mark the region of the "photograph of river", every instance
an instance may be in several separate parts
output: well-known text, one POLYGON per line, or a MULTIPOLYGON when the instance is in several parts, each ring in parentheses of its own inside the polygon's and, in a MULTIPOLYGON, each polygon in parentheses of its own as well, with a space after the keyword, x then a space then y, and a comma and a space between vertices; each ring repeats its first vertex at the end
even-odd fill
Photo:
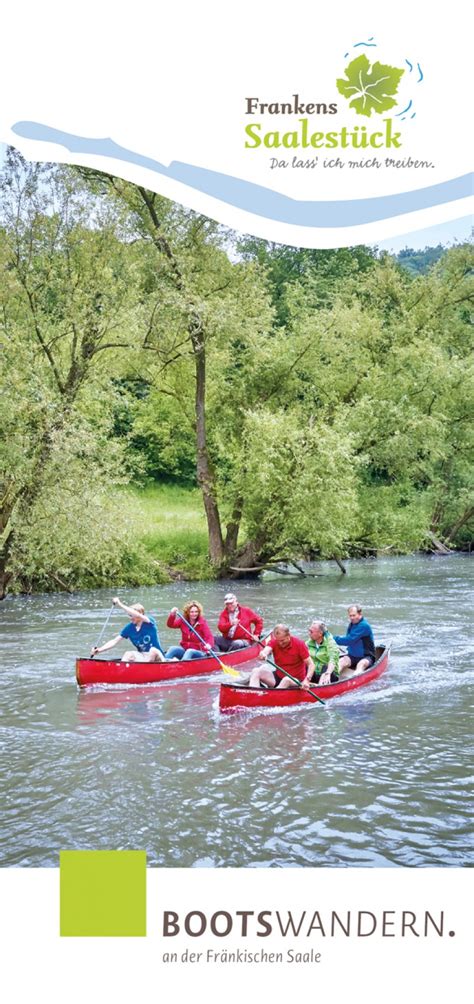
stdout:
MULTIPOLYGON (((145 849, 152 866, 447 866, 472 864, 469 691, 472 680, 472 411, 473 391, 471 343, 472 248, 462 220, 427 245, 421 236, 394 252, 373 244, 325 249, 288 246, 237 232, 145 188, 91 167, 29 162, 13 147, 0 147, 0 629, 2 777, 1 866, 57 866, 60 849, 145 849), (171 610, 203 603, 210 645, 229 590, 265 619, 265 630, 286 624, 299 640, 296 675, 306 672, 301 646, 316 618, 343 640, 349 604, 360 604, 378 643, 392 646, 388 671, 367 685, 321 704, 224 715, 219 712, 220 672, 137 687, 76 688, 74 664, 118 635, 138 603, 156 619, 163 647, 184 658, 201 642, 166 625, 171 610), (126 607, 110 609, 117 594, 126 607)), ((147 635, 142 652, 159 659, 156 641, 147 635)), ((113 647, 117 656, 137 640, 131 624, 128 645, 113 647)))
MULTIPOLYGON (((345 628, 347 604, 361 598, 377 639, 393 645, 388 672, 373 685, 325 704, 278 711, 219 715, 216 704, 221 674, 136 688, 77 690, 74 678, 74 655, 87 654, 111 601, 108 591, 10 598, 3 606, 0 639, 2 691, 1 865, 6 866, 57 866, 60 848, 145 848, 150 865, 170 867, 363 866, 459 866, 472 864, 472 724, 469 720, 474 675, 472 658, 474 562, 466 553, 442 557, 412 556, 347 561, 346 577, 331 562, 311 566, 318 578, 273 577, 233 585, 242 602, 264 613, 267 628, 284 616, 298 635, 305 638, 311 618, 322 615, 335 633, 345 628)), ((163 627, 168 610, 187 596, 200 598, 214 628, 228 583, 198 582, 139 589, 137 594, 156 618, 164 642, 173 642, 173 632, 163 627)), ((122 624, 120 613, 113 614, 112 633, 122 624)))

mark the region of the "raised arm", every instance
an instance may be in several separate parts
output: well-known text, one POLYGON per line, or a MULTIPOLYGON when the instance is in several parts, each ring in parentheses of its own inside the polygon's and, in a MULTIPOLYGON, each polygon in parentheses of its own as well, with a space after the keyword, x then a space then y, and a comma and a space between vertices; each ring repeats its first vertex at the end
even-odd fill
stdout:
MULTIPOLYGON (((137 610, 124 604, 117 596, 113 600, 113 604, 121 609, 131 618, 137 616, 137 610)), ((138 614, 143 622, 149 624, 151 620, 144 614, 138 614)))
POLYGON ((170 612, 167 619, 167 627, 172 628, 179 628, 183 626, 183 622, 179 615, 178 608, 174 607, 170 612))

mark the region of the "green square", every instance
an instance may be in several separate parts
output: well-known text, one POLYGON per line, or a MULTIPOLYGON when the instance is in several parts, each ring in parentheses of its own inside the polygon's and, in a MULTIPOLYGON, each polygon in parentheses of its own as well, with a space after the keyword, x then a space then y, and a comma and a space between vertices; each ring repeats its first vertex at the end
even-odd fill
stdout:
POLYGON ((60 935, 64 937, 135 937, 146 936, 146 851, 60 851, 60 935))

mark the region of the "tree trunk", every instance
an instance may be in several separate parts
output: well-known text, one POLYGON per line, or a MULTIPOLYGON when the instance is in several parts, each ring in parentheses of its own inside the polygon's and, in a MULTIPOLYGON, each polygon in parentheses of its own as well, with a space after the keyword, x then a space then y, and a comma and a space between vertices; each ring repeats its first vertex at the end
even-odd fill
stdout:
MULTIPOLYGON (((195 413, 196 446, 197 456, 196 471, 197 481, 202 493, 208 528, 208 550, 211 563, 216 571, 224 571, 226 557, 215 485, 215 478, 207 446, 205 399, 206 395, 206 371, 205 338, 202 318, 187 290, 186 282, 178 259, 162 228, 162 223, 157 212, 156 195, 139 186, 138 190, 146 208, 151 235, 157 249, 166 259, 170 267, 173 284, 183 297, 188 318, 187 326, 194 354, 196 380, 195 413)), ((109 181, 114 187, 114 179, 109 176, 109 181)))
POLYGON ((453 540, 457 533, 474 515, 474 507, 469 507, 457 521, 445 537, 446 544, 453 540))
POLYGON ((6 598, 8 591, 8 585, 11 579, 11 573, 6 572, 5 569, 2 555, 0 555, 0 602, 6 598))
POLYGON ((242 516, 243 500, 239 497, 235 501, 230 519, 226 527, 226 533, 224 546, 226 558, 231 563, 237 550, 238 538, 242 516))
POLYGON ((0 551, 0 600, 2 600, 6 597, 8 589, 8 585, 12 577, 12 573, 8 571, 8 563, 10 555, 12 531, 10 531, 6 538, 0 551))
MULTIPOLYGON (((229 563, 232 562, 233 577, 246 576, 250 575, 247 569, 265 565, 272 557, 272 555, 264 546, 264 542, 263 538, 255 538, 257 539, 248 541, 234 554, 232 558, 229 555, 229 563)), ((250 574, 258 575, 260 571, 256 571, 250 574)))
POLYGON ((196 387, 195 403, 196 423, 197 471, 197 480, 202 492, 204 506, 207 520, 209 545, 209 557, 212 565, 218 570, 222 565, 224 560, 224 545, 219 511, 215 493, 214 475, 208 452, 207 441, 205 405, 206 381, 206 370, 205 347, 202 334, 194 331, 192 335, 192 341, 195 359, 196 387))

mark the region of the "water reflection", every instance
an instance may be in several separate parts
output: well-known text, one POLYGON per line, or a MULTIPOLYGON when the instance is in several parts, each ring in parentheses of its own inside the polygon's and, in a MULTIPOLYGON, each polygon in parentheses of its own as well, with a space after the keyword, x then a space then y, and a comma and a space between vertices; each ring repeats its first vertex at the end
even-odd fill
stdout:
MULTIPOLYGON (((150 720, 161 716, 162 710, 166 715, 169 710, 179 709, 182 713, 186 706, 194 705, 198 698, 207 697, 209 692, 209 684, 201 680, 193 682, 192 687, 183 680, 170 683, 162 683, 155 685, 138 686, 133 688, 83 689, 77 691, 77 722, 79 726, 94 725, 104 719, 112 720, 119 724, 122 717, 136 712, 150 720)), ((218 689, 214 684, 213 693, 218 689)))

